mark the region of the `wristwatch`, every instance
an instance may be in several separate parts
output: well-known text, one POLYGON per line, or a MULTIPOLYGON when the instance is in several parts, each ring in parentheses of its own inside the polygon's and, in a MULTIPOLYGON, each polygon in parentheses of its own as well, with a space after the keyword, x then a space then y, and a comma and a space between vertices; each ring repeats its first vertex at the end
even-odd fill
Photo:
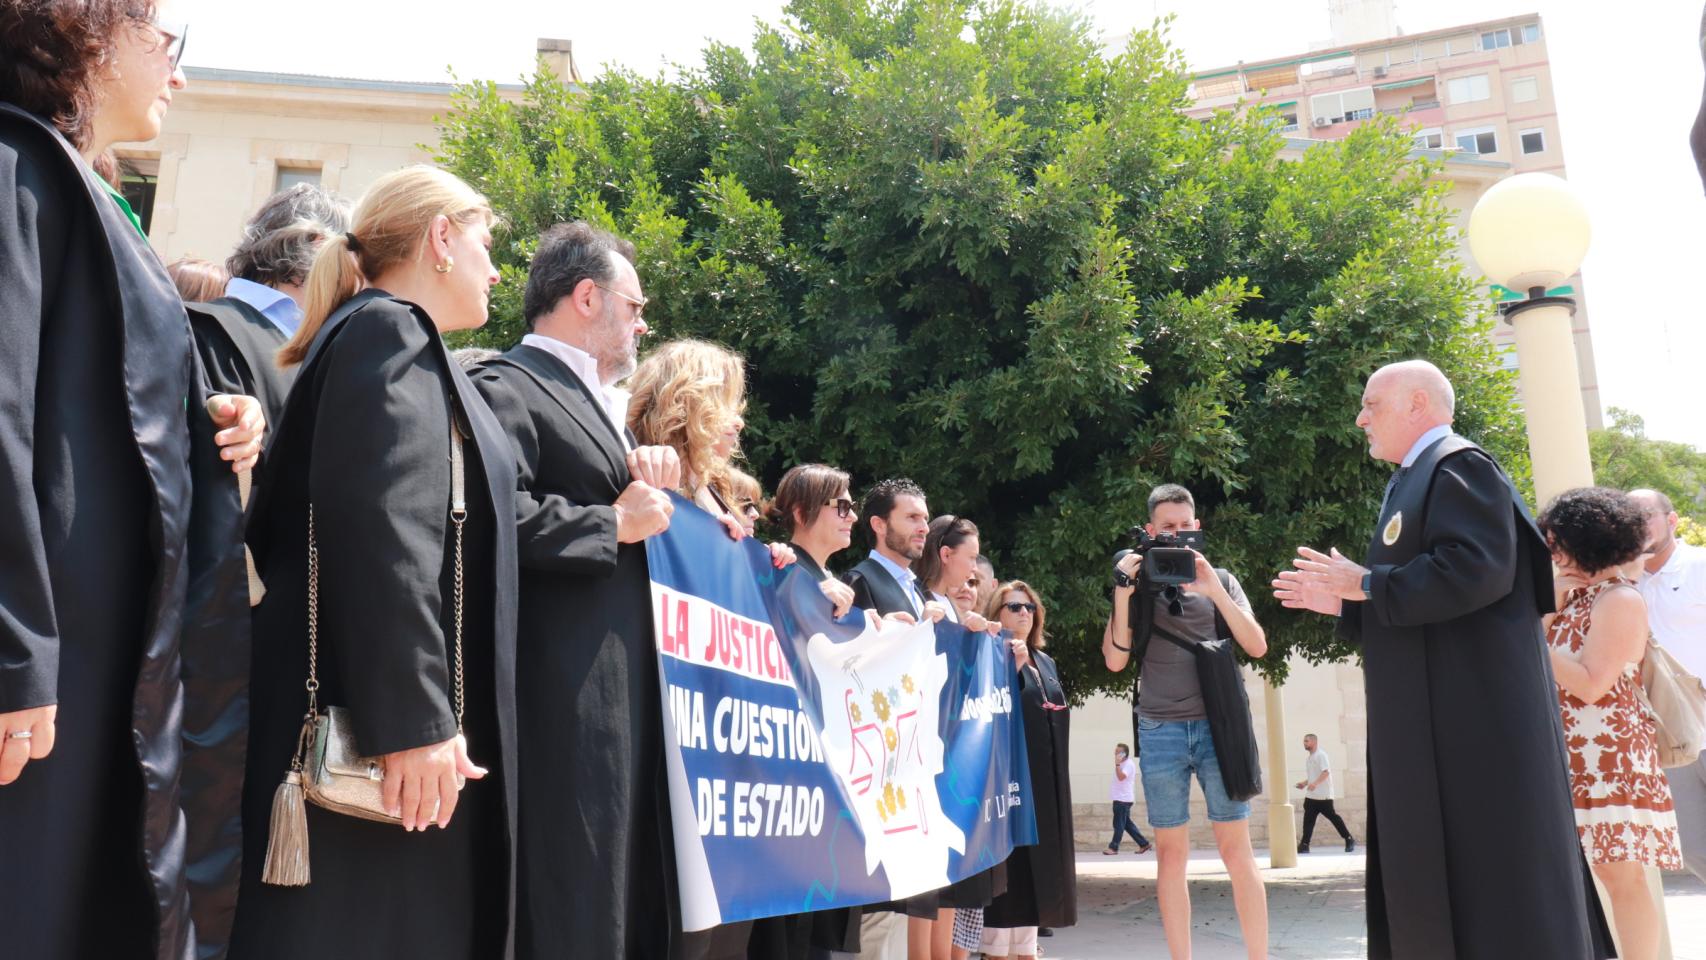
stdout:
POLYGON ((1368 600, 1372 598, 1372 571, 1364 573, 1361 579, 1361 588, 1363 596, 1363 600, 1368 600))

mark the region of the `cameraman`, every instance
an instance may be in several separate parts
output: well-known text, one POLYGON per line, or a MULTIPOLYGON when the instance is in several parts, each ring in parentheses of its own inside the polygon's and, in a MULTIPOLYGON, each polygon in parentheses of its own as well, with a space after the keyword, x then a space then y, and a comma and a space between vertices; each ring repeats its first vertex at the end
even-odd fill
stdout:
MULTIPOLYGON (((1219 852, 1232 882, 1235 905, 1249 957, 1267 957, 1268 927, 1264 885, 1254 858, 1248 827, 1249 802, 1231 800, 1223 784, 1194 655, 1174 643, 1151 637, 1162 630, 1191 643, 1220 640, 1220 622, 1249 657, 1260 657, 1268 650, 1264 634, 1236 577, 1214 568, 1194 549, 1196 579, 1163 597, 1149 590, 1137 602, 1154 603, 1152 636, 1132 637, 1131 613, 1143 556, 1136 550, 1119 560, 1112 614, 1104 634, 1103 653, 1109 670, 1122 672, 1134 656, 1138 659, 1141 694, 1138 700, 1138 750, 1148 823, 1154 828, 1158 862, 1158 901, 1170 954, 1176 960, 1190 958, 1190 905, 1187 881, 1190 780, 1194 771, 1203 794, 1219 852)), ((1164 483, 1148 494, 1148 537, 1167 537, 1201 529, 1191 493, 1182 486, 1164 483)))

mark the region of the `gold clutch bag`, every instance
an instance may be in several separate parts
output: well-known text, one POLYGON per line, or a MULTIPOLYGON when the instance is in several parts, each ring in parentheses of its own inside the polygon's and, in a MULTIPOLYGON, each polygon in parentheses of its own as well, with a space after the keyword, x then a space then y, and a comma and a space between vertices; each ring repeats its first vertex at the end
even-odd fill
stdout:
MULTIPOLYGON (((291 767, 275 794, 262 882, 286 886, 306 886, 310 879, 305 801, 336 813, 372 821, 401 825, 402 817, 388 813, 383 800, 384 760, 362 755, 357 746, 352 715, 346 707, 318 706, 319 683, 317 674, 319 558, 316 541, 312 503, 308 513, 307 631, 308 635, 308 707, 291 767)), ((463 626, 463 526, 467 515, 464 486, 463 440, 453 411, 451 429, 452 490, 450 515, 454 536, 455 574, 453 584, 454 627, 453 702, 459 735, 462 730, 464 709, 463 626)), ((463 775, 456 774, 458 790, 466 783, 463 775)))

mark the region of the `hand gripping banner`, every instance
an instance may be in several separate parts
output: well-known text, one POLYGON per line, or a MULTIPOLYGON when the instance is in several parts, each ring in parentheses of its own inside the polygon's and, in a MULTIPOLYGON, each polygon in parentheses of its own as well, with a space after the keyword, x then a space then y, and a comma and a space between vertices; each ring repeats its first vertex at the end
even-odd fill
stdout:
POLYGON ((735 921, 899 899, 941 887, 990 868, 1036 838, 1015 668, 1005 641, 949 623, 872 627, 859 609, 837 622, 814 577, 795 566, 777 572, 765 547, 751 539, 735 543, 716 519, 678 496, 670 530, 647 540, 665 727, 670 798, 684 929, 699 930, 735 921))

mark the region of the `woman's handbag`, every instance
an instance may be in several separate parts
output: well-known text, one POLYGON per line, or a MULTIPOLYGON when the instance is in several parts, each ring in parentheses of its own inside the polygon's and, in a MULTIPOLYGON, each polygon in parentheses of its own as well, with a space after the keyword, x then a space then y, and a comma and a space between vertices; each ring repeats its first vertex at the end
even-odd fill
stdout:
POLYGON ((1260 794, 1263 790, 1259 756, 1247 694, 1231 639, 1224 637, 1212 641, 1194 642, 1182 639, 1158 626, 1152 626, 1153 633, 1189 651, 1194 656, 1212 738, 1225 791, 1230 799, 1242 802, 1260 794))
POLYGON ((1637 695, 1657 719, 1655 740, 1661 768, 1681 767, 1695 763, 1706 745, 1706 687, 1654 639, 1649 637, 1647 649, 1640 666, 1640 681, 1636 686, 1637 695))
MULTIPOLYGON (((357 748, 351 715, 345 707, 327 706, 322 712, 318 706, 317 641, 319 559, 315 536, 313 505, 309 504, 308 545, 307 623, 308 645, 307 711, 291 767, 276 792, 271 816, 268 847, 262 875, 263 883, 287 886, 306 886, 310 879, 305 801, 339 814, 400 825, 403 818, 388 812, 383 801, 384 760, 363 756, 357 748)), ((454 535, 454 628, 453 701, 459 735, 462 731, 464 709, 463 628, 463 528, 466 515, 463 437, 453 410, 450 433, 452 474, 451 519, 454 535)), ((457 774, 459 790, 465 778, 457 774)))

